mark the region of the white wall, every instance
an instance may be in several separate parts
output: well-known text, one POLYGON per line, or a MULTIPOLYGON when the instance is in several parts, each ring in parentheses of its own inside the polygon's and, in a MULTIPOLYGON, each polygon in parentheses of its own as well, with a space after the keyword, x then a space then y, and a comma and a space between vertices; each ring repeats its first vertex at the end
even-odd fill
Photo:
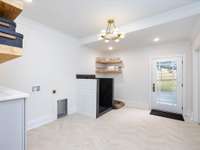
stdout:
POLYGON ((156 45, 143 48, 135 48, 127 50, 122 50, 110 52, 107 52, 107 55, 115 56, 119 57, 123 60, 125 68, 123 70, 123 74, 115 76, 115 98, 125 100, 128 106, 132 106, 140 108, 149 108, 149 95, 150 87, 149 89, 150 81, 150 58, 153 57, 166 56, 170 56, 185 55, 185 62, 184 62, 186 70, 185 71, 186 74, 185 79, 185 87, 187 88, 184 93, 185 93, 184 110, 184 114, 190 115, 192 107, 192 82, 191 78, 192 74, 192 53, 190 44, 187 42, 172 42, 174 43, 156 45))
MULTIPOLYGON (((34 21, 24 18, 20 18, 17 20, 18 24, 17 30, 25 35, 24 43, 24 56, 22 57, 0 65, 0 85, 20 90, 31 94, 27 104, 28 120, 29 129, 35 127, 53 120, 56 118, 56 99, 68 98, 69 102, 69 113, 73 113, 76 112, 77 100, 77 91, 75 75, 78 73, 95 73, 95 58, 103 54, 99 50, 99 52, 85 48, 80 47, 79 41, 60 32, 34 21), (41 91, 37 93, 31 93, 31 87, 35 85, 41 85, 41 91), (57 94, 53 95, 52 92, 53 88, 57 90, 57 94)), ((106 54, 102 52, 106 55, 113 55, 121 57, 123 59, 125 67, 123 71, 123 74, 115 77, 115 98, 124 99, 128 105, 143 108, 148 108, 149 92, 148 86, 149 82, 149 58, 153 56, 186 55, 186 86, 186 102, 184 103, 185 109, 185 114, 190 114, 192 108, 191 97, 192 84, 191 83, 192 65, 190 44, 185 42, 177 42, 177 43, 157 45, 149 47, 118 51, 106 54)))
POLYGON ((29 128, 32 128, 53 120, 56 118, 56 100, 59 99, 68 98, 69 102, 69 113, 73 113, 76 112, 76 82, 75 75, 78 73, 85 72, 90 73, 94 67, 94 63, 92 59, 95 54, 95 52, 79 46, 79 42, 71 37, 65 35, 60 32, 43 25, 34 21, 22 17, 17 20, 18 27, 17 25, 17 31, 24 34, 24 42, 23 57, 16 59, 6 63, 0 65, 0 85, 20 90, 29 93, 30 97, 27 102, 27 108, 28 124, 29 128), (32 86, 36 85, 41 86, 41 91, 37 93, 31 93, 32 86), (53 88, 57 90, 57 94, 53 95, 52 92, 53 88))

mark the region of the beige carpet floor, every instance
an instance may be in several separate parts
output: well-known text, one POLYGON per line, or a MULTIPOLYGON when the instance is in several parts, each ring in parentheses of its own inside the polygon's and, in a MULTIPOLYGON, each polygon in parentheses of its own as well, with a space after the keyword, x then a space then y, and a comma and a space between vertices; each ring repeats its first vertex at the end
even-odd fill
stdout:
POLYGON ((111 111, 100 118, 96 120, 84 116, 78 115, 72 115, 59 120, 52 123, 36 129, 29 131, 28 136, 28 150, 200 150, 200 126, 195 124, 188 123, 150 115, 148 111, 134 109, 128 108, 123 109, 111 111))

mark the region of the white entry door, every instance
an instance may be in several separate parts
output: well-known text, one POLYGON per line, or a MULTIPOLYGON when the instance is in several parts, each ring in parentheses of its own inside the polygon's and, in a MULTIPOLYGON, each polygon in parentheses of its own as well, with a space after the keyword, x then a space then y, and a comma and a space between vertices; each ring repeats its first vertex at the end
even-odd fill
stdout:
POLYGON ((169 58, 165 58, 153 59, 152 64, 152 92, 151 109, 155 109, 163 111, 177 113, 181 113, 182 115, 182 100, 183 74, 183 58, 181 57, 171 57, 169 58))

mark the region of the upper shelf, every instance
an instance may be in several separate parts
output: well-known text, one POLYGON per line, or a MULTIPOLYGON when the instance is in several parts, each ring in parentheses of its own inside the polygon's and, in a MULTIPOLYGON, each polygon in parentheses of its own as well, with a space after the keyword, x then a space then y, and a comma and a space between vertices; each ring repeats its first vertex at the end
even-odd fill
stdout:
POLYGON ((18 1, 14 0, 0 0, 0 17, 3 17, 7 19, 14 20, 15 20, 22 11, 23 9, 23 2, 18 1))
POLYGON ((97 57, 96 60, 96 73, 101 74, 115 74, 122 73, 123 62, 120 58, 116 57, 109 58, 107 57, 97 57))
POLYGON ((2 63, 8 61, 12 59, 17 58, 22 56, 22 49, 20 48, 13 47, 4 45, 0 45, 0 63, 2 63))
POLYGON ((96 61, 96 63, 103 64, 121 64, 122 63, 121 59, 120 61, 96 61))
POLYGON ((109 58, 97 57, 96 59, 96 63, 99 64, 122 64, 122 60, 121 62, 120 58, 109 58))
MULTIPOLYGON (((0 0, 0 17, 2 17, 9 20, 15 20, 22 11, 23 9, 23 2, 21 2, 17 0, 0 0)), ((22 56, 22 48, 20 48, 4 45, 0 44, 0 63, 2 63, 18 57, 22 56)))

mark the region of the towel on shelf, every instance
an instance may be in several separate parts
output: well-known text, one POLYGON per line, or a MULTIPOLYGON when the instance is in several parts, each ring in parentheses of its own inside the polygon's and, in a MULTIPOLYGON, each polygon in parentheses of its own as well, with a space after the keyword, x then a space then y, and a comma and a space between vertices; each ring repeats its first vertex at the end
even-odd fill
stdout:
POLYGON ((0 29, 4 29, 9 30, 15 32, 16 30, 16 23, 14 21, 10 20, 0 17, 0 29))
POLYGON ((23 48, 23 35, 19 33, 14 32, 7 29, 1 29, 0 27, 0 44, 11 46, 16 47, 23 48))

